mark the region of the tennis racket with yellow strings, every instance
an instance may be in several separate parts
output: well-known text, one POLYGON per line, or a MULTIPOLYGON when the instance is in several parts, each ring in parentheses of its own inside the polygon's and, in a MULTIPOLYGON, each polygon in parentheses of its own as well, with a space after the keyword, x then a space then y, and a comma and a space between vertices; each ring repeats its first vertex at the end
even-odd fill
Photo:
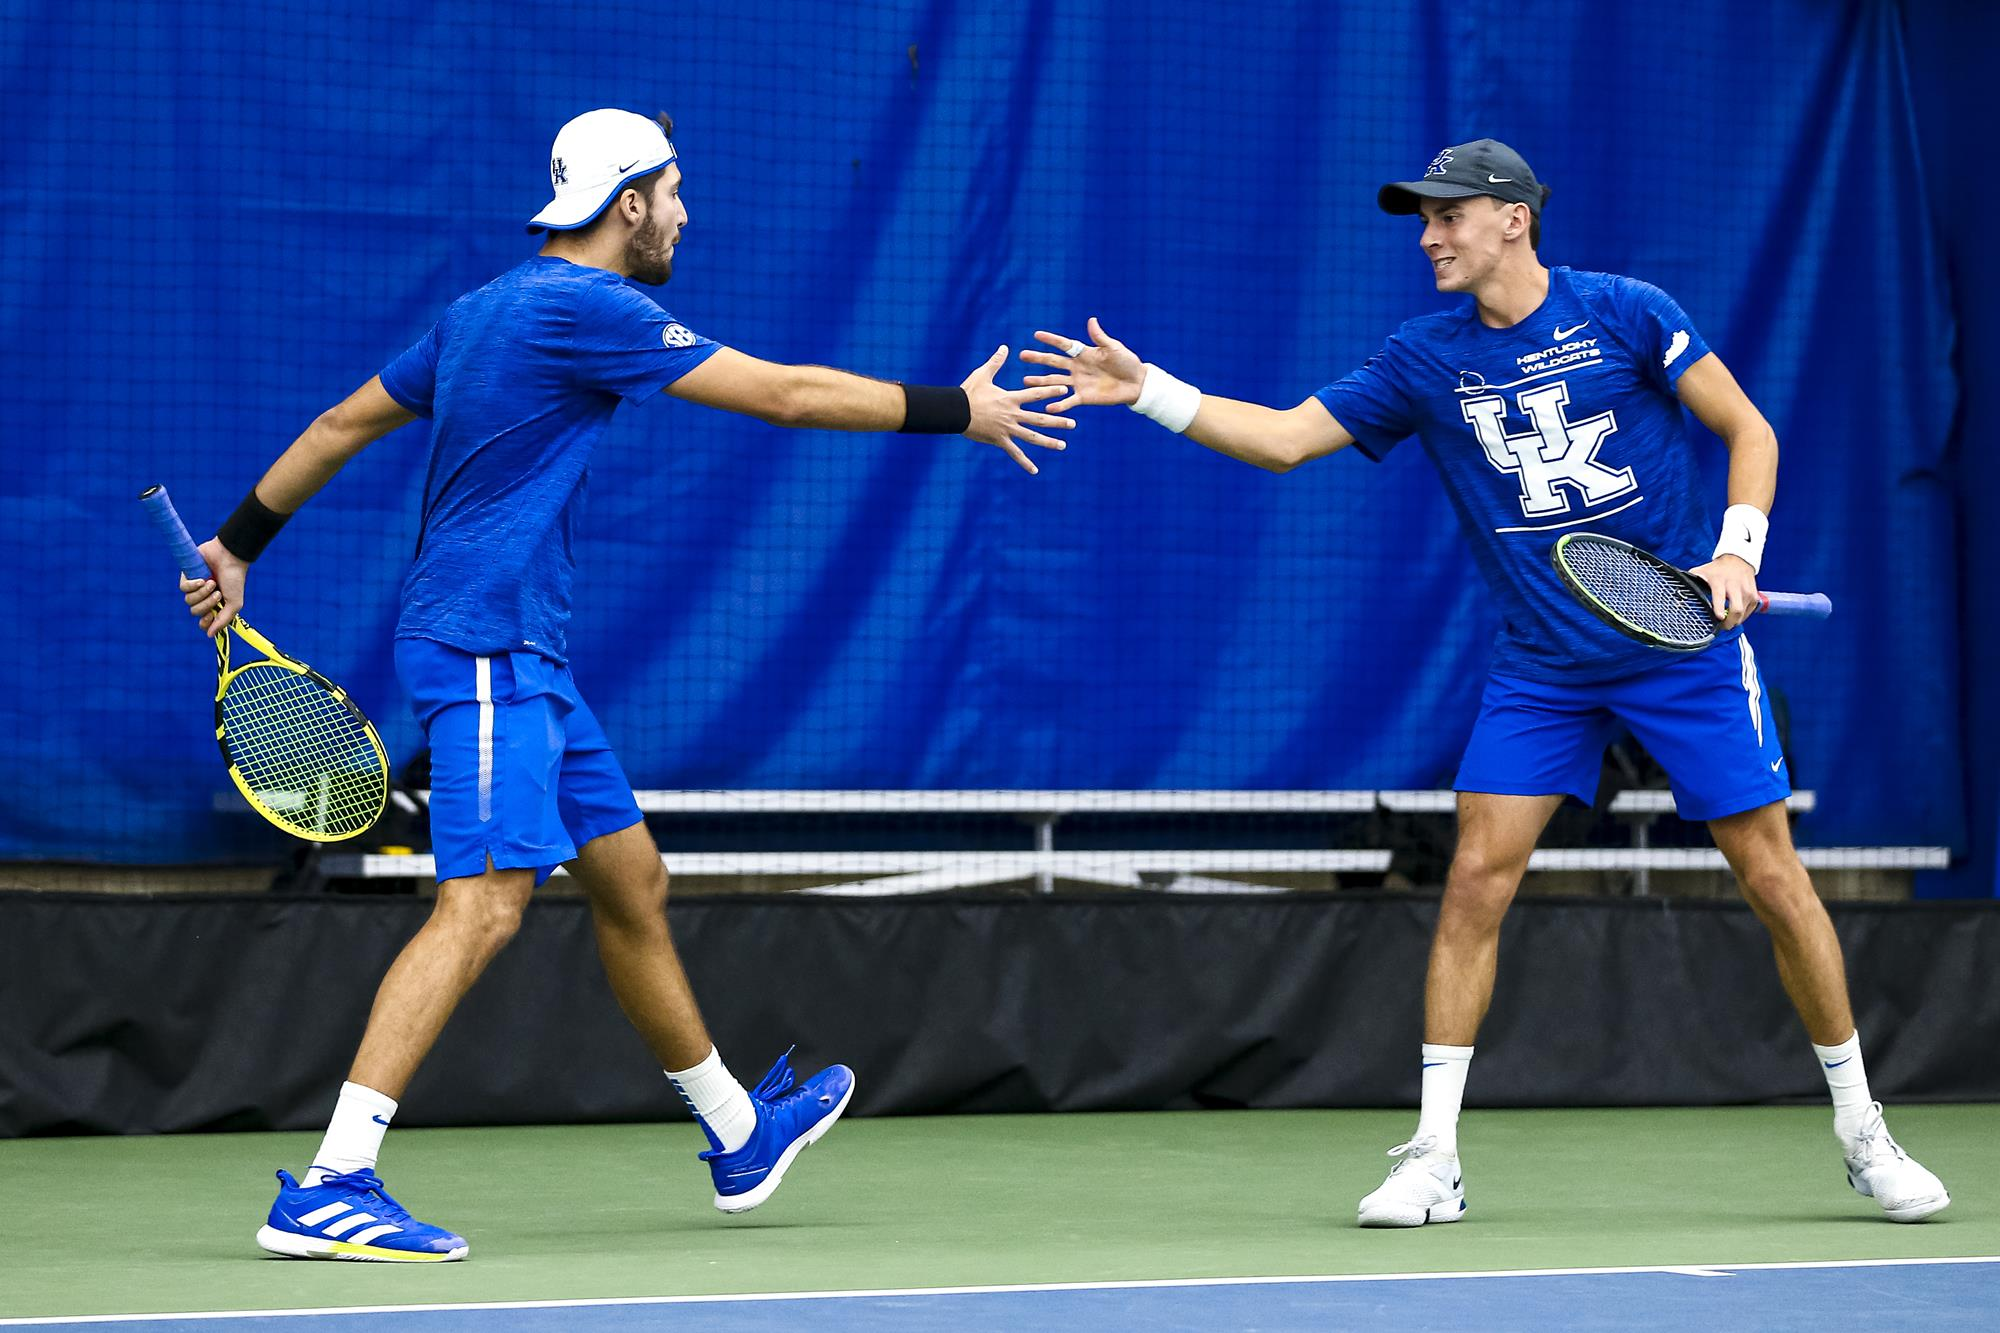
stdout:
MULTIPOLYGON (((272 823, 297 837, 319 842, 341 841, 366 831, 381 814, 387 798, 390 767, 376 730, 344 691, 304 663, 282 653, 238 616, 213 641, 219 666, 214 705, 215 734, 233 783, 254 809, 272 823), (241 647, 261 655, 242 662, 241 647)), ((153 486, 139 496, 186 577, 195 581, 213 577, 163 486, 153 486)))

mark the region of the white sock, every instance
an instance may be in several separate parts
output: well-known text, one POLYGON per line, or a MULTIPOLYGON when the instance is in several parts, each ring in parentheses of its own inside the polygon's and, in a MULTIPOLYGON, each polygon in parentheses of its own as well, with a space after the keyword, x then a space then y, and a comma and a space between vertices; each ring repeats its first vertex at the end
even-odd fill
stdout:
POLYGON ((352 1082, 344 1082, 332 1117, 322 1142, 301 1182, 305 1186, 317 1186, 328 1176, 372 1169, 376 1166, 384 1136, 399 1105, 396 1101, 374 1090, 352 1082))
POLYGON ((1850 1141, 1866 1121, 1873 1106, 1857 1031, 1845 1042, 1837 1046, 1812 1045, 1831 1093, 1835 1114, 1835 1133, 1845 1142, 1850 1141))
POLYGON ((1438 1153, 1455 1157, 1457 1153, 1457 1125, 1470 1063, 1475 1049, 1471 1046, 1455 1046, 1424 1043, 1422 1047, 1422 1096, 1420 1118, 1415 1137, 1435 1136, 1438 1153))
POLYGON ((684 1071, 664 1071, 709 1134, 725 1152, 736 1150, 748 1141, 755 1127, 755 1113, 748 1094, 723 1064, 717 1050, 712 1046, 709 1054, 696 1066, 684 1071))

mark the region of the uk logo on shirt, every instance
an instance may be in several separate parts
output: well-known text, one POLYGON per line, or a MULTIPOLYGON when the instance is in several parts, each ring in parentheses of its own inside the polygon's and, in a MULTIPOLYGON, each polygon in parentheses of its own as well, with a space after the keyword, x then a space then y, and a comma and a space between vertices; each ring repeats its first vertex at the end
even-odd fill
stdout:
POLYGON ((1637 482, 1631 468, 1612 469, 1595 460, 1602 442, 1619 428, 1615 411, 1608 410, 1577 420, 1569 419, 1570 390, 1567 383, 1559 379, 1516 394, 1516 405, 1534 428, 1522 434, 1509 434, 1504 426, 1508 402, 1496 393, 1470 397, 1460 403, 1461 416, 1471 426, 1490 465, 1517 478, 1521 489, 1520 506, 1525 517, 1543 517, 1571 512, 1573 493, 1589 507, 1636 490, 1637 482))

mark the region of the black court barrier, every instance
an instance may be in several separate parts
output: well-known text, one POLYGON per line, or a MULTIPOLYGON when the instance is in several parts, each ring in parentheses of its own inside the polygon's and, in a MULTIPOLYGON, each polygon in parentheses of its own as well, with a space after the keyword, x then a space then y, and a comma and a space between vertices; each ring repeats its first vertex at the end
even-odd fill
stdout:
MULTIPOLYGON (((1423 895, 1299 895, 1258 899, 686 899, 669 908, 674 933, 725 1060, 747 1081, 794 1042, 801 1069, 839 1059, 858 1070, 858 1114, 1415 1105, 1423 967, 1437 899, 1423 895)), ((319 1128, 362 1032, 376 982, 428 910, 420 899, 151 897, 0 893, 0 1135, 319 1128)), ((1809 1047, 1778 983, 1765 931, 1740 904, 1542 899, 1517 903, 1505 925, 1498 986, 1467 1103, 1509 1107, 1761 1103, 1826 1095, 1809 1047)), ((399 1125, 645 1121, 687 1114, 616 1007, 596 957, 587 906, 553 898, 533 905, 520 932, 463 1004, 405 1100, 399 1125)), ((2000 1099, 2000 903, 1830 904, 1845 951, 1874 1091, 1888 1101, 2000 1099)))

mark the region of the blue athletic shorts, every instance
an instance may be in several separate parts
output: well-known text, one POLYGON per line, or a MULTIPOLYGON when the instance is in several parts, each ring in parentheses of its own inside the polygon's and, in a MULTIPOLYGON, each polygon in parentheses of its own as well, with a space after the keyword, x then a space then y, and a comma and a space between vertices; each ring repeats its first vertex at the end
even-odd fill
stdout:
POLYGON ((431 756, 430 825, 438 881, 483 874, 490 856, 493 869, 534 868, 538 885, 592 839, 637 824, 642 818, 629 784, 596 718, 578 693, 568 667, 523 651, 480 656, 427 639, 401 638, 395 642, 395 667, 429 741, 431 756))
POLYGON ((1610 681, 1581 685, 1538 682, 1494 674, 1488 678, 1478 717, 1454 785, 1458 791, 1516 795, 1569 795, 1588 805, 1596 798, 1605 748, 1624 725, 1666 770, 1682 818, 1708 821, 1787 798, 1791 789, 1773 716, 1747 635, 1699 652, 1673 657, 1642 673, 1610 681))

